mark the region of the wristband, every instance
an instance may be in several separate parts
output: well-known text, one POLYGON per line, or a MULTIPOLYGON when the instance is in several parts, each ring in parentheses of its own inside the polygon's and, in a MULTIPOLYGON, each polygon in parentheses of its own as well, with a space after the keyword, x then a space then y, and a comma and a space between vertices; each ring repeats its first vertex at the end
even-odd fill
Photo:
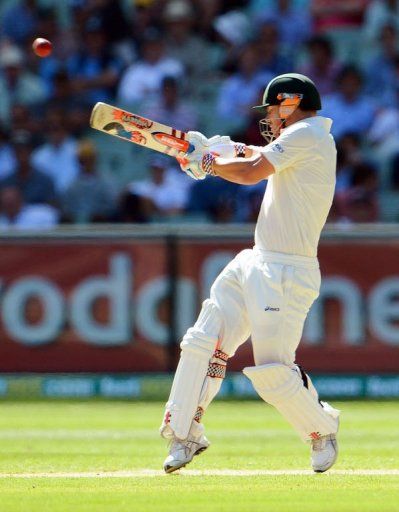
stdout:
POLYGON ((208 175, 216 176, 216 172, 213 169, 213 162, 214 162, 216 158, 213 154, 209 153, 207 153, 203 156, 202 161, 202 168, 204 172, 208 175))
POLYGON ((236 157, 245 157, 246 151, 246 145, 241 143, 235 143, 234 146, 236 157))

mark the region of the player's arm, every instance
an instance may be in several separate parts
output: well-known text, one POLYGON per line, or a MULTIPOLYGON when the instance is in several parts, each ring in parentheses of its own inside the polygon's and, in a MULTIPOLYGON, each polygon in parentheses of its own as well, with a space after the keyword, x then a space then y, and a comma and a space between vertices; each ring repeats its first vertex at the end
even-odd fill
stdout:
POLYGON ((245 153, 251 155, 247 158, 234 158, 232 159, 217 157, 209 163, 209 170, 206 174, 212 174, 232 182, 244 185, 248 185, 255 184, 265 179, 275 172, 273 165, 263 156, 259 153, 247 148, 245 153))
POLYGON ((207 139, 201 134, 197 132, 188 132, 187 140, 194 146, 195 150, 184 157, 179 159, 181 169, 194 179, 203 179, 208 175, 218 176, 224 179, 235 183, 248 185, 255 184, 267 178, 275 171, 273 166, 270 161, 261 154, 260 149, 255 146, 248 147, 244 144, 231 141, 228 137, 223 137, 218 139, 213 143, 209 144, 212 139, 207 139), (209 143, 205 144, 202 139, 207 140, 209 143))

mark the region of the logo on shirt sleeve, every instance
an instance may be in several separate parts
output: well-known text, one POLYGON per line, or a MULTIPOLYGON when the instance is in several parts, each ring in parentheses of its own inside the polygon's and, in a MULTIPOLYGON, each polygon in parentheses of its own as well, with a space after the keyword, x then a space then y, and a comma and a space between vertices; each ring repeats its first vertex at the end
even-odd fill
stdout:
POLYGON ((272 151, 282 153, 284 152, 284 148, 278 143, 275 143, 271 145, 272 151))

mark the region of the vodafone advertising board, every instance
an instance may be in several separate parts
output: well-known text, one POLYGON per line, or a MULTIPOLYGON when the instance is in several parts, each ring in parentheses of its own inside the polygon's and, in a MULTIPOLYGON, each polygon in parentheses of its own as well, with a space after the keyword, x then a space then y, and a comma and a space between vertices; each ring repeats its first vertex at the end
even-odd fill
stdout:
MULTIPOLYGON (((0 372, 156 372, 168 370, 169 312, 168 306, 170 259, 167 242, 161 238, 143 240, 43 240, 39 242, 28 240, 3 241, 0 256, 0 372)), ((327 373, 370 372, 391 373, 399 371, 399 242, 380 240, 377 244, 372 241, 323 241, 320 247, 319 256, 323 278, 322 293, 310 312, 297 361, 310 371, 327 373)), ((210 285, 224 265, 239 251, 250 246, 250 241, 208 240, 183 240, 177 242, 176 265, 178 276, 176 287, 176 342, 195 319, 202 300, 207 297, 210 285)), ((244 366, 253 364, 250 343, 246 343, 229 363, 230 370, 241 370, 244 366)))

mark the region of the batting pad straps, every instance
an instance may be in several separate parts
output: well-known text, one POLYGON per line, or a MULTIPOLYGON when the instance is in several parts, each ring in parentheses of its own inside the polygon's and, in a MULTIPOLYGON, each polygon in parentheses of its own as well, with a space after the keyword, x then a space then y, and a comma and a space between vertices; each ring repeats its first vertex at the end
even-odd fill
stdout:
POLYGON ((245 368, 243 372, 252 382, 261 398, 275 407, 293 427, 304 441, 309 441, 325 435, 336 433, 338 429, 338 421, 339 411, 329 406, 323 407, 309 390, 304 387, 302 379, 296 370, 278 363, 245 368))
POLYGON ((196 417, 194 417, 195 421, 200 422, 204 412, 210 403, 219 391, 226 373, 228 354, 225 353, 218 349, 214 353, 209 363, 207 375, 202 388, 199 400, 199 405, 197 410, 196 417))

